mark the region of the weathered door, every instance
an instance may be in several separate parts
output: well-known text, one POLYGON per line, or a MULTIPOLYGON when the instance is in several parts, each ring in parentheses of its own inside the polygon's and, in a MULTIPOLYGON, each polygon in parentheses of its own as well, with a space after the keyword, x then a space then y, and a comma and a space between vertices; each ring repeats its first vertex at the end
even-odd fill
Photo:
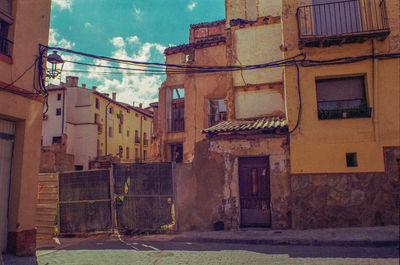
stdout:
POLYGON ((269 157, 247 157, 245 158, 239 158, 239 184, 240 194, 241 216, 241 226, 271 226, 270 200, 270 189, 269 166, 269 157))
POLYGON ((13 122, 8 121, 0 119, 0 254, 6 250, 7 244, 7 234, 8 216, 9 194, 10 181, 11 169, 12 156, 13 152, 13 144, 15 125, 13 122))

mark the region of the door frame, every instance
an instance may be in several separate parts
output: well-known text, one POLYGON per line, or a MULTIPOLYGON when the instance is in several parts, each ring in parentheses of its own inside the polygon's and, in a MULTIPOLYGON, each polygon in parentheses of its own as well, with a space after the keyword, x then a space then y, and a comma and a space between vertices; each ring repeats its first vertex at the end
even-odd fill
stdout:
POLYGON ((238 157, 238 189, 239 195, 238 193, 239 201, 239 226, 242 227, 272 227, 272 217, 271 196, 270 173, 270 158, 269 154, 264 156, 242 156, 238 157), (240 175, 241 171, 241 164, 243 164, 245 160, 252 160, 250 159, 255 159, 264 160, 264 162, 255 162, 252 164, 256 167, 265 167, 266 169, 266 175, 265 173, 267 192, 267 198, 269 210, 267 214, 269 215, 269 223, 265 225, 258 225, 260 226, 254 225, 244 225, 243 222, 243 214, 241 196, 241 179, 240 175))

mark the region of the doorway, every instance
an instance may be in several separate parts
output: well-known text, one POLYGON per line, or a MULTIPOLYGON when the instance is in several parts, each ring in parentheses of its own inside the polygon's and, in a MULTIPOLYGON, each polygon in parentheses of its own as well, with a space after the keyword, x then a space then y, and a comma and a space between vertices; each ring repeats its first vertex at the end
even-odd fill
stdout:
POLYGON ((269 161, 269 157, 243 157, 239 159, 239 186, 240 196, 241 218, 241 227, 267 227, 271 226, 270 188, 270 182, 269 161))
POLYGON ((11 171, 13 151, 13 146, 15 127, 15 123, 6 120, 0 119, 0 254, 5 251, 7 247, 8 221, 9 194, 10 183, 11 177, 11 171))

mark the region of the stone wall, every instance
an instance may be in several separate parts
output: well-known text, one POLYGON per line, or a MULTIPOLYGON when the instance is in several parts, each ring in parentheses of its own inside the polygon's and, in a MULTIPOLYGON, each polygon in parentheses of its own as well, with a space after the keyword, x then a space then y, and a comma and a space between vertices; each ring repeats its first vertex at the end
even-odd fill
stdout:
POLYGON ((377 173, 359 173, 329 174, 291 175, 292 203, 292 228, 301 229, 332 227, 395 225, 399 225, 399 169, 400 147, 388 147, 384 148, 385 162, 385 172, 377 173))
POLYGON ((40 165, 40 173, 50 173, 57 172, 70 171, 74 170, 74 155, 67 153, 66 149, 67 139, 66 135, 63 135, 61 143, 55 143, 50 146, 45 146, 41 148, 40 165))

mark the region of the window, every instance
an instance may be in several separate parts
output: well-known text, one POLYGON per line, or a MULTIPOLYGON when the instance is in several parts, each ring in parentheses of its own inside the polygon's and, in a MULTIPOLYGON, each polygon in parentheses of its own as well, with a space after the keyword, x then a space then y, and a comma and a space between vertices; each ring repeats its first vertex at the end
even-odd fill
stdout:
POLYGON ((171 113, 170 130, 171 132, 175 132, 184 131, 184 89, 182 88, 174 88, 173 91, 171 106, 171 113))
POLYGON ((145 149, 143 152, 143 160, 146 161, 147 157, 147 152, 145 149))
POLYGON ((135 143, 140 143, 139 133, 138 130, 135 130, 135 143))
POLYGON ((57 144, 61 144, 62 140, 62 137, 60 136, 56 136, 52 138, 52 144, 59 143, 57 144))
POLYGON ((60 101, 61 99, 61 93, 58 93, 57 96, 57 101, 60 101))
MULTIPOLYGON (((11 56, 11 51, 12 41, 8 39, 9 31, 9 27, 10 23, 7 22, 2 19, 1 20, 1 15, 0 17, 0 53, 3 54, 7 56, 11 56)), ((0 4, 3 5, 2 2, 9 2, 7 1, 0 1, 0 4)))
POLYGON ((226 107, 224 101, 224 99, 211 99, 213 100, 209 100, 209 126, 212 126, 222 121, 225 121, 226 119, 226 107))
POLYGON ((139 152, 138 148, 135 148, 135 162, 138 163, 140 161, 139 156, 139 152))
POLYGON ((127 131, 127 137, 131 136, 130 135, 130 131, 128 129, 127 131))
POLYGON ((113 137, 113 127, 109 127, 109 137, 113 137))
POLYGON ((346 153, 346 161, 347 167, 356 167, 358 166, 357 161, 357 153, 346 153))
POLYGON ((57 108, 56 111, 56 115, 59 116, 61 115, 61 108, 57 108))
POLYGON ((95 105, 96 109, 100 109, 100 103, 98 98, 95 98, 95 105))
POLYGON ((120 144, 118 150, 118 155, 121 159, 123 156, 123 148, 120 144))
POLYGON ((129 159, 129 147, 126 147, 126 159, 129 159))
POLYGON ((147 133, 145 131, 143 134, 143 145, 146 146, 148 145, 147 133))
POLYGON ((362 75, 357 77, 326 79, 321 79, 316 81, 318 109, 318 119, 335 119, 348 118, 367 117, 371 117, 371 108, 368 106, 365 93, 364 78, 362 75))
POLYGON ((112 107, 109 108, 109 113, 112 114, 114 113, 114 111, 112 107))
POLYGON ((119 124, 118 129, 119 127, 119 134, 123 133, 122 132, 122 124, 119 124))
POLYGON ((83 170, 83 165, 75 165, 74 168, 75 166, 75 170, 79 171, 83 170))
POLYGON ((172 144, 170 145, 171 155, 171 162, 181 163, 183 160, 183 144, 179 143, 180 144, 172 144))
POLYGON ((94 118, 94 123, 96 124, 100 124, 100 115, 97 113, 95 113, 94 118))

